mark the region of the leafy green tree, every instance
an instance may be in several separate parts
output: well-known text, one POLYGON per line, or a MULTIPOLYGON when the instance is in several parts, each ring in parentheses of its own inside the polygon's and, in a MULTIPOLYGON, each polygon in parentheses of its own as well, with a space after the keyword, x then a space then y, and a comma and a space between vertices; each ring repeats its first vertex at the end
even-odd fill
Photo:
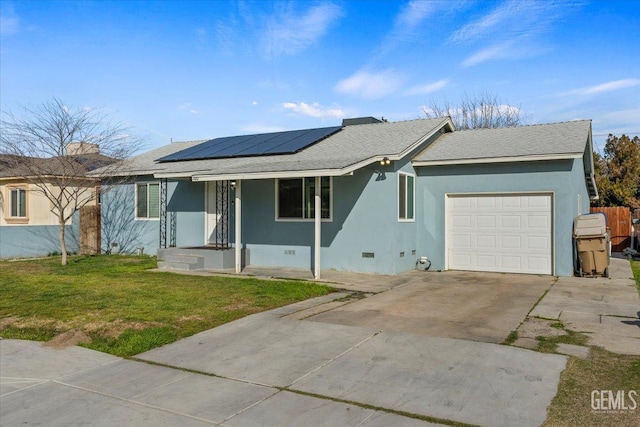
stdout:
POLYGON ((631 208, 640 208, 640 137, 636 136, 632 138, 624 134, 619 137, 609 134, 605 146, 603 156, 595 154, 595 166, 596 182, 601 198, 593 203, 597 206, 627 206, 631 208))

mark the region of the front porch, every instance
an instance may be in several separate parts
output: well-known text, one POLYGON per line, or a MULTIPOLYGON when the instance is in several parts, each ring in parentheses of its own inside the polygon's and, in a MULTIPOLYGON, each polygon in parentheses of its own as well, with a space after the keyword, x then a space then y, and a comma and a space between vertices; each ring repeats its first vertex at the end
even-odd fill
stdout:
MULTIPOLYGON (((221 270, 230 270, 235 271, 236 259, 236 253, 235 248, 223 247, 212 245, 205 245, 194 247, 182 247, 160 248, 157 253, 158 263, 158 268, 185 271, 192 271, 208 269, 221 270)), ((249 253, 249 249, 241 249, 241 265, 246 267, 250 262, 249 253)))

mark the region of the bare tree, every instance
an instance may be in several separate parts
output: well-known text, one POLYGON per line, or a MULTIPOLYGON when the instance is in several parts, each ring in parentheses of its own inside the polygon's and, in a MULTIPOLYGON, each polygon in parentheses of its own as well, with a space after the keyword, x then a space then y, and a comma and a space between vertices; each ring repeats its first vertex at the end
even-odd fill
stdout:
POLYGON ((50 210, 58 219, 60 251, 62 255, 62 266, 67 264, 67 248, 65 236, 65 225, 80 208, 96 200, 99 194, 98 181, 86 175, 90 171, 99 167, 106 167, 104 175, 109 175, 109 168, 118 168, 121 160, 126 158, 138 148, 140 140, 130 134, 130 129, 119 122, 113 121, 108 115, 97 109, 68 106, 59 99, 53 98, 34 107, 23 107, 19 114, 11 111, 4 111, 0 125, 0 153, 11 175, 29 184, 29 189, 45 196, 50 202, 50 210))
POLYGON ((485 92, 471 97, 467 95, 457 103, 453 104, 446 100, 442 103, 432 100, 428 106, 423 107, 423 111, 428 118, 450 116, 457 130, 484 128, 494 128, 516 126, 523 124, 521 113, 519 106, 513 106, 502 102, 497 96, 485 92))

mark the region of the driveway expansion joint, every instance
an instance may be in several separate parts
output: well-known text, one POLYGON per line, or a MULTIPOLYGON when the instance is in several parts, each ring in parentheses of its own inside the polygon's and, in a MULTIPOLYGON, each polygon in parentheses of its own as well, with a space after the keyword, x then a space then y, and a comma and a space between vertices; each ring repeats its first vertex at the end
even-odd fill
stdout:
POLYGON ((126 398, 106 393, 67 383, 55 379, 50 381, 52 383, 94 394, 137 405, 184 417, 201 421, 215 425, 220 424, 217 421, 206 419, 177 411, 154 405, 149 404, 130 398, 126 398))

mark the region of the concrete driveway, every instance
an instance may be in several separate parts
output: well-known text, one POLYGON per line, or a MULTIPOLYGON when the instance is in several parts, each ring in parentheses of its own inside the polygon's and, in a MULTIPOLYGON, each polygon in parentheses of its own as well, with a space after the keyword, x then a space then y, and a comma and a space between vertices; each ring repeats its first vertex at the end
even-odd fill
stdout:
POLYGON ((32 341, 0 340, 1 418, 3 424, 91 425, 218 425, 231 427, 296 425, 303 426, 417 426, 456 422, 471 425, 502 426, 538 426, 545 420, 547 407, 556 393, 560 374, 566 366, 566 356, 539 353, 509 346, 294 319, 291 315, 335 304, 344 304, 344 294, 334 294, 240 319, 140 355, 133 360, 125 360, 77 347, 58 351, 32 341))
POLYGON ((306 320, 392 331, 399 331, 428 336, 465 339, 482 342, 501 343, 525 318, 534 305, 554 283, 555 277, 547 276, 449 271, 440 273, 434 272, 412 272, 407 282, 375 295, 316 314, 310 313, 306 320))

